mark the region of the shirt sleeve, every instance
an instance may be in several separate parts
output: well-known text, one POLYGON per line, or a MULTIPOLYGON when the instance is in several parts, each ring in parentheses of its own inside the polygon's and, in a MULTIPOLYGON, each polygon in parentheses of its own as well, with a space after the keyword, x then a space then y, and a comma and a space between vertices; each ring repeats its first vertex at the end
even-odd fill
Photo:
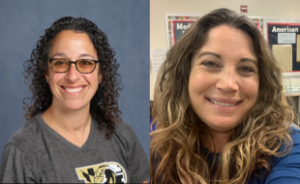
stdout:
POLYGON ((2 159, 0 169, 0 183, 36 183, 34 179, 33 173, 30 167, 30 165, 20 150, 18 150, 15 146, 11 144, 7 144, 5 147, 2 157, 2 159))
POLYGON ((284 183, 291 184, 299 184, 300 182, 300 133, 298 130, 291 134, 291 138, 293 139, 293 147, 290 153, 289 152, 286 156, 274 158, 273 160, 271 172, 269 176, 266 180, 265 184, 280 184, 284 183))

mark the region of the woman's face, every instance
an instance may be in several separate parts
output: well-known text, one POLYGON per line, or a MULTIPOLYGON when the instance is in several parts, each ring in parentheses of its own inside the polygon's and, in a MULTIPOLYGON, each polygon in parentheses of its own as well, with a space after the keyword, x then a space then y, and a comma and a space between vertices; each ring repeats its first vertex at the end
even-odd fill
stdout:
MULTIPOLYGON (((92 73, 88 74, 82 74, 76 70, 75 64, 72 64, 69 70, 65 73, 56 73, 52 71, 48 63, 48 70, 45 76, 49 84, 51 91, 53 95, 52 106, 57 107, 64 109, 71 110, 77 110, 85 108, 89 108, 90 102, 92 98, 96 92, 99 84, 101 82, 102 76, 99 72, 99 64, 96 64, 96 68, 92 73)), ((82 33, 76 32, 69 30, 64 30, 57 35, 53 40, 51 46, 49 50, 49 58, 65 58, 70 60, 75 61, 79 59, 89 59, 98 60, 97 52, 94 46, 89 37, 86 33, 82 33)))
POLYGON ((240 30, 225 25, 221 25, 209 31, 207 41, 203 46, 193 57, 191 63, 191 69, 188 90, 189 88, 189 95, 192 107, 194 111, 203 122, 209 126, 211 130, 219 132, 230 132, 237 124, 241 117, 253 107, 257 99, 259 86, 258 65, 257 58, 254 52, 252 40, 247 34, 240 30))

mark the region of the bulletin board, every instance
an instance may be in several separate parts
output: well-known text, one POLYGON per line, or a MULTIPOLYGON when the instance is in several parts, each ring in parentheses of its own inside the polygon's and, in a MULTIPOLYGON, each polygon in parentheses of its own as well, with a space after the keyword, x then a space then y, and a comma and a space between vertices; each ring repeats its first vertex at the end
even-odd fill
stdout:
POLYGON ((267 32, 267 40, 271 49, 272 49, 274 55, 277 60, 277 61, 283 72, 291 72, 300 71, 300 23, 292 23, 272 22, 268 22, 267 24, 266 22, 267 32))

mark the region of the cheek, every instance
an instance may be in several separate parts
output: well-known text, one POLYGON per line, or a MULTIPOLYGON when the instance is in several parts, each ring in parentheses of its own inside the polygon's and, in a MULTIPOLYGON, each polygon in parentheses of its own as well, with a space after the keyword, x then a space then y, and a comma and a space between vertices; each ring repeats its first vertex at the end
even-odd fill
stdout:
POLYGON ((259 82, 258 77, 256 77, 252 78, 246 79, 242 81, 242 90, 244 94, 244 95, 248 96, 251 100, 256 101, 258 94, 259 86, 259 82))
POLYGON ((189 82, 189 94, 191 95, 195 95, 205 91, 209 89, 213 84, 213 78, 209 77, 202 72, 192 71, 190 75, 189 82))
POLYGON ((50 81, 48 82, 54 84, 61 80, 64 74, 56 73, 55 73, 51 71, 47 73, 50 74, 47 76, 49 76, 48 80, 50 81))
POLYGON ((51 73, 47 76, 49 76, 48 81, 49 86, 52 93, 52 94, 56 95, 54 94, 60 93, 58 92, 60 87, 59 84, 60 79, 61 81, 62 75, 60 75, 57 73, 51 73))
POLYGON ((97 73, 94 73, 88 76, 86 76, 86 79, 90 85, 93 91, 96 92, 98 88, 99 82, 99 77, 97 73))

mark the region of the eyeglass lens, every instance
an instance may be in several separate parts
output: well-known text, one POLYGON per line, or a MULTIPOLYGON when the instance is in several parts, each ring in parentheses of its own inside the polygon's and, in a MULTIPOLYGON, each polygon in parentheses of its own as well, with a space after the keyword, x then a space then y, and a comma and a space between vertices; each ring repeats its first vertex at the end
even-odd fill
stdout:
MULTIPOLYGON (((52 69, 56 72, 62 72, 60 73, 67 72, 69 69, 71 64, 73 63, 69 61, 69 60, 61 58, 58 58, 51 61, 52 66, 51 64, 52 69)), ((79 72, 84 73, 92 73, 95 68, 96 64, 94 61, 87 59, 81 59, 76 62, 76 67, 79 72)))

